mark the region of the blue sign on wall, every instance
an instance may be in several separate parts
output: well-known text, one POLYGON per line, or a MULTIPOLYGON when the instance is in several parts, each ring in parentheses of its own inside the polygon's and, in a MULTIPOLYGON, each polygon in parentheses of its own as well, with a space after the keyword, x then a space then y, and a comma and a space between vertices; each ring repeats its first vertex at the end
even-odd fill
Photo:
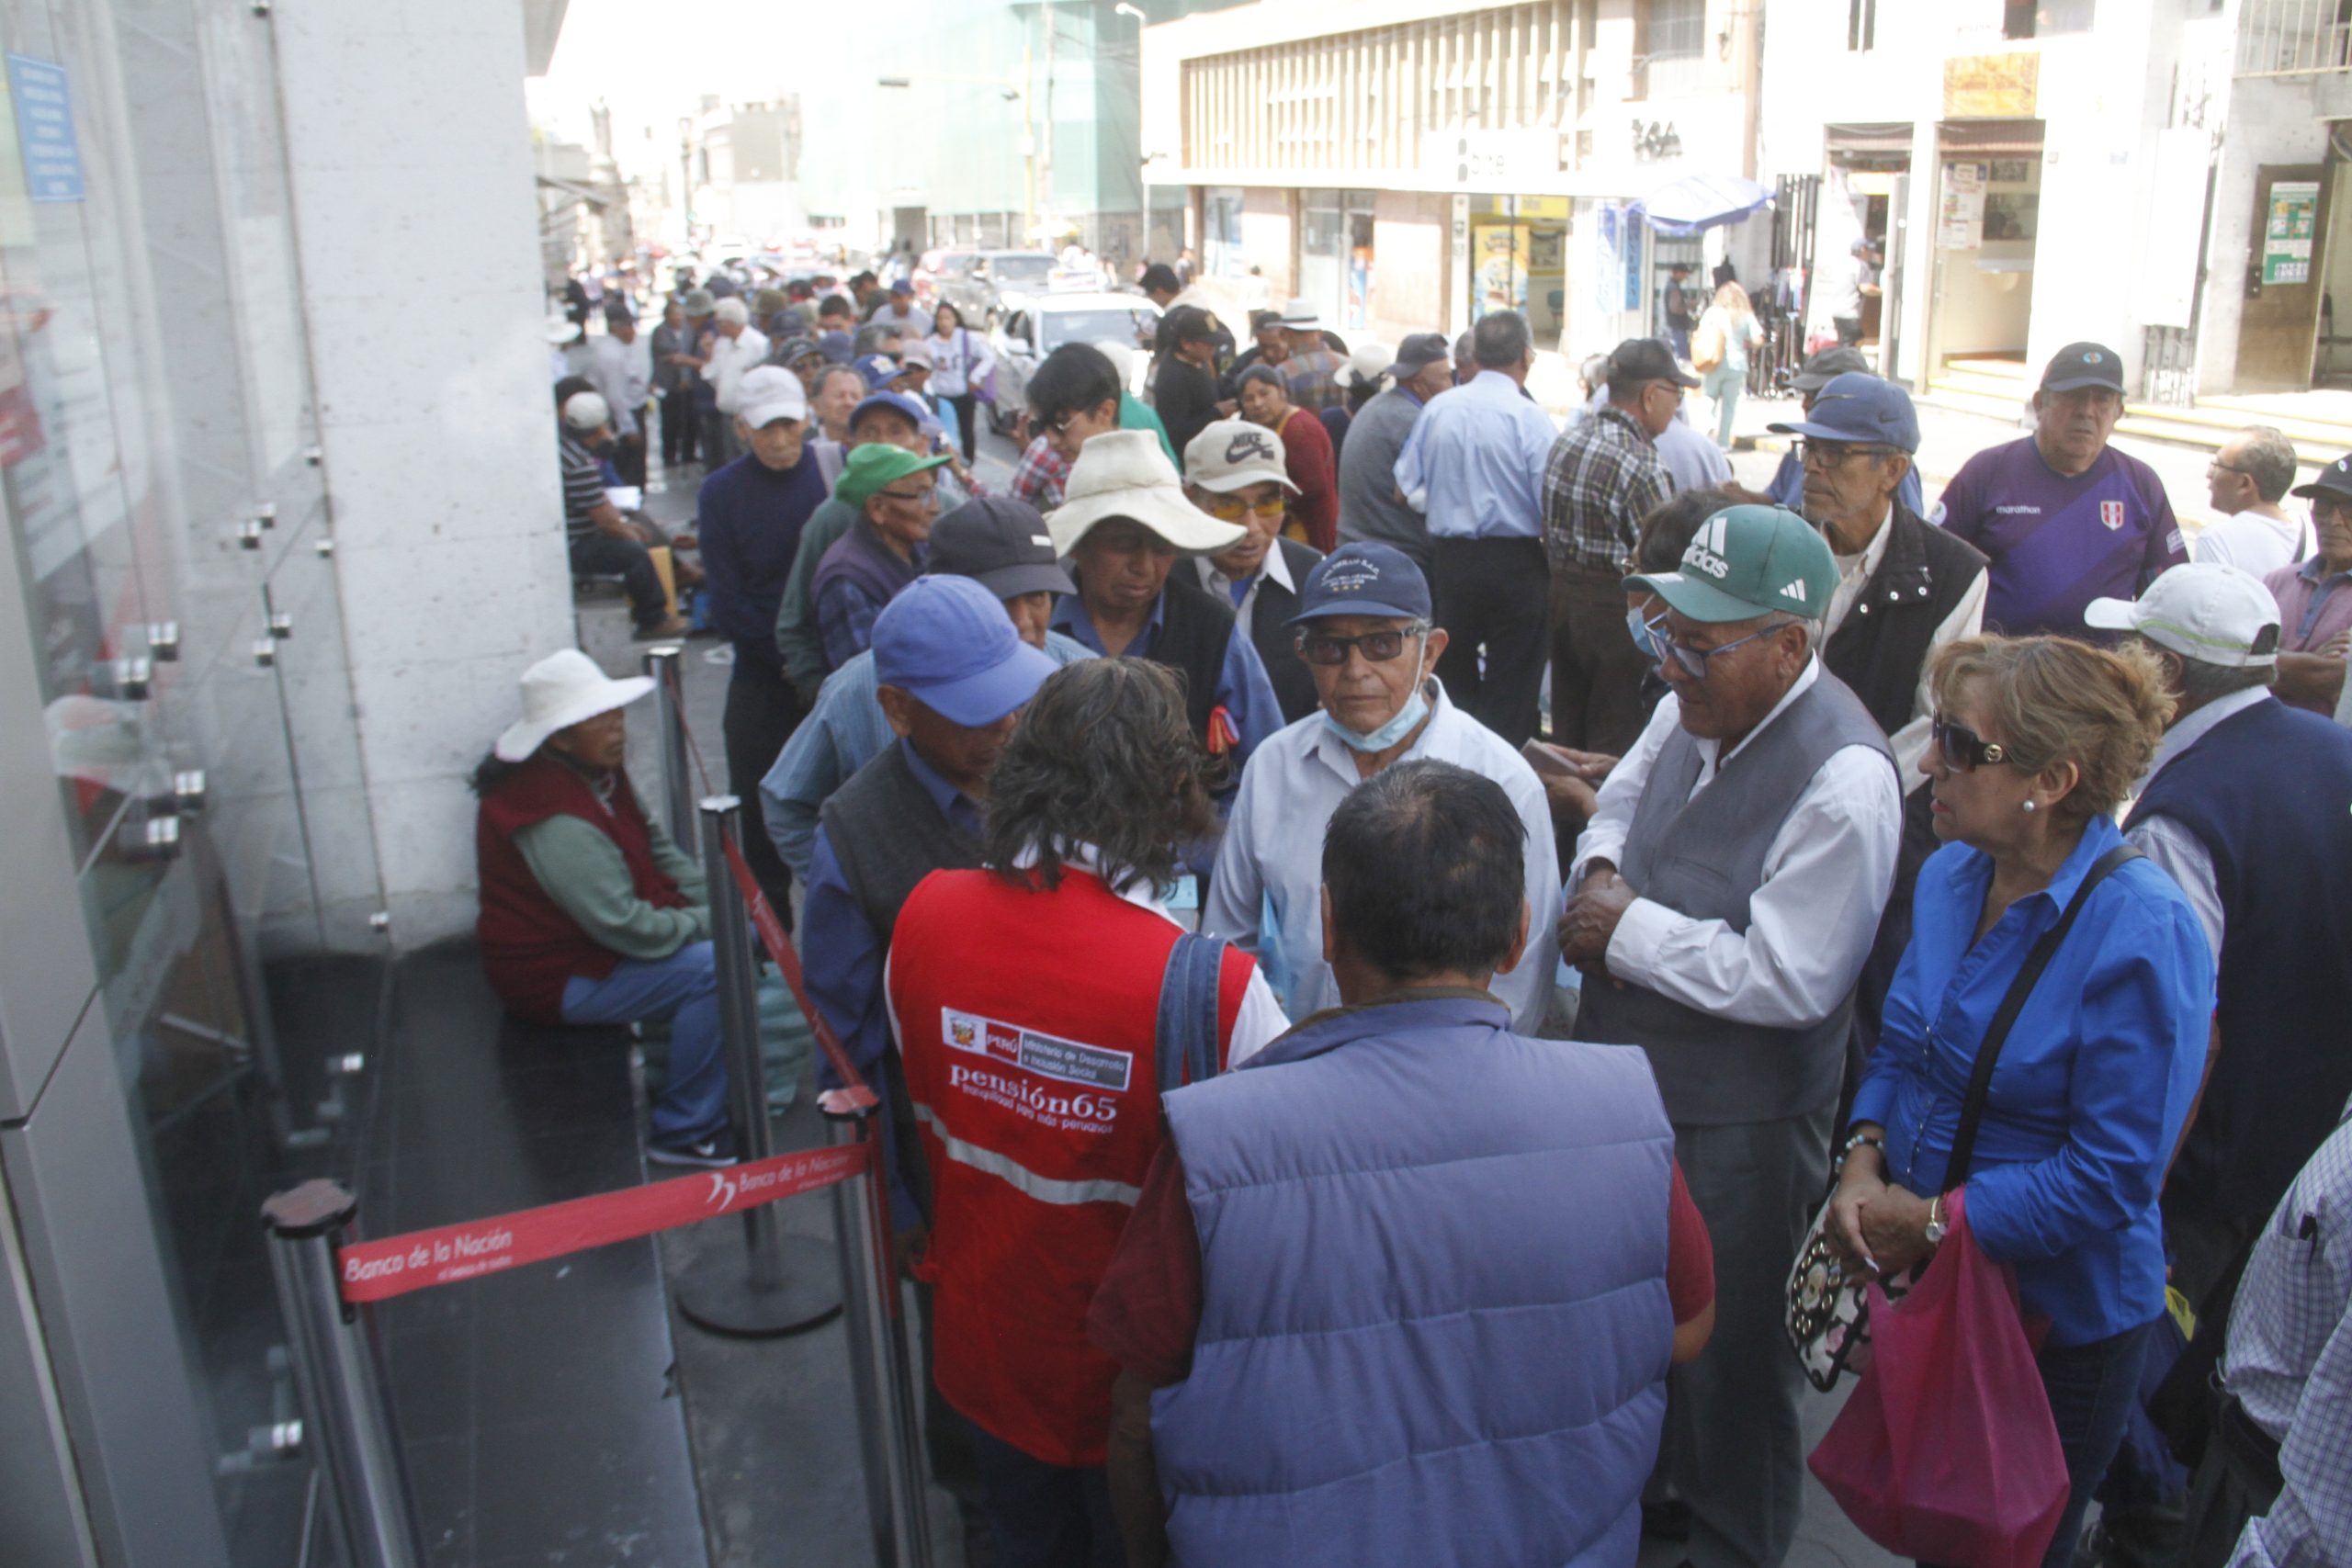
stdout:
POLYGON ((28 197, 34 202, 73 202, 84 199, 85 186, 72 108, 67 72, 59 64, 10 53, 6 57, 6 66, 28 197))

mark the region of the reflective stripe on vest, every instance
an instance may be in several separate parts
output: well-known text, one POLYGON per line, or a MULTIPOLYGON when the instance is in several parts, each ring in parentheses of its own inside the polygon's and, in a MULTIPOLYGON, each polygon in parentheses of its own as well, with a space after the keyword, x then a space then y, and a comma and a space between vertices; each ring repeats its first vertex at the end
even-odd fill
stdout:
POLYGON ((941 1140, 946 1157, 978 1171, 1000 1178, 1026 1196, 1049 1204, 1069 1206, 1110 1201, 1133 1207, 1140 1198, 1140 1187, 1110 1179, 1068 1180, 1050 1178, 1034 1171, 1001 1153, 962 1140, 948 1133, 940 1118, 928 1104, 915 1103, 915 1116, 941 1140))

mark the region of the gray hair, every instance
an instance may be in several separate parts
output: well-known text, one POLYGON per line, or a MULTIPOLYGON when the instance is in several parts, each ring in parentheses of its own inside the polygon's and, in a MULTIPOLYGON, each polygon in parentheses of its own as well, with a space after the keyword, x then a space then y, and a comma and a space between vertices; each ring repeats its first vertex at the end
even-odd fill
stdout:
POLYGON ((2290 440, 2278 429, 2265 425, 2246 427, 2239 442, 2237 468, 2255 482, 2262 502, 2276 504, 2284 498, 2297 476, 2298 457, 2290 440))
POLYGON ((1518 367, 1533 351, 1533 336, 1525 317, 1514 310, 1504 310, 1483 316, 1472 329, 1473 358, 1481 368, 1509 369, 1518 367))
POLYGON ((2271 686, 2277 679, 2276 665, 2234 667, 2207 662, 2158 645, 2140 634, 2132 634, 2132 639, 2143 645, 2161 661, 2166 661, 2178 668, 2177 685, 2181 711, 2208 704, 2242 692, 2271 686))
POLYGON ((718 321, 739 325, 747 324, 749 320, 749 309, 741 299, 730 296, 718 299, 713 308, 713 314, 718 321))
POLYGON ((821 397, 829 381, 836 376, 846 376, 855 380, 862 393, 865 385, 864 374, 852 366, 829 363, 817 376, 812 391, 812 396, 821 397))

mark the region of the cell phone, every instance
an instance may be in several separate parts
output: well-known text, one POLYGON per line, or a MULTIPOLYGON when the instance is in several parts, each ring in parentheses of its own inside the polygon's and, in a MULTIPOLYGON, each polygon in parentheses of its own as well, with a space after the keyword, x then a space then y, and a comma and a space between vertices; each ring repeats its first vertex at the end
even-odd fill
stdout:
POLYGON ((1588 776, 1582 768, 1556 753, 1548 744, 1531 738, 1522 745, 1522 755, 1540 774, 1546 773, 1586 781, 1588 776))

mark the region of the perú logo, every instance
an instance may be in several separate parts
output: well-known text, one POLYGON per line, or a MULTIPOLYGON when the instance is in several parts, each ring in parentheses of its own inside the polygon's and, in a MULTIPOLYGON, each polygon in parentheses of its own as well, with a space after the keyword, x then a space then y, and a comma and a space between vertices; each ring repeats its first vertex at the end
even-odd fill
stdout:
POLYGON ((2109 531, 2119 531, 2124 525, 2126 509, 2123 502, 2120 500, 2106 500, 2099 502, 2098 514, 2099 520, 2109 531))
POLYGON ((723 1171, 709 1172, 712 1189, 708 1202, 716 1212, 725 1212, 730 1205, 738 1190, 737 1183, 723 1171))

